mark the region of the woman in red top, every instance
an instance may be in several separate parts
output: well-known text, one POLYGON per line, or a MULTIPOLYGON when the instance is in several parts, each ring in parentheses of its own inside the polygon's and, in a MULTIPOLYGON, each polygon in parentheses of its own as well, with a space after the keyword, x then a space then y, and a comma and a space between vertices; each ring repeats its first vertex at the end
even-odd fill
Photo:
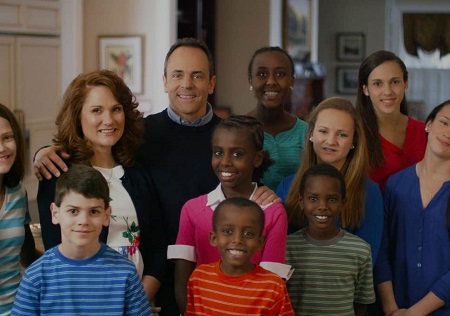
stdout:
POLYGON ((407 107, 405 96, 408 86, 408 73, 405 65, 399 57, 388 51, 377 51, 366 58, 359 68, 358 83, 358 92, 356 104, 356 108, 362 119, 368 143, 371 172, 369 176, 383 188, 389 176, 421 160, 424 155, 426 144, 425 124, 407 116, 407 107))

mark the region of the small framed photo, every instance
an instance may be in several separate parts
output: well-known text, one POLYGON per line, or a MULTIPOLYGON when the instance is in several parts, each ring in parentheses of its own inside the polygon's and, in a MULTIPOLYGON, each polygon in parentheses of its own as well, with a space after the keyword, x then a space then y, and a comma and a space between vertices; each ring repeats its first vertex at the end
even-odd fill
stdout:
POLYGON ((134 94, 142 94, 143 92, 143 47, 143 36, 99 36, 99 65, 100 69, 107 69, 113 71, 122 78, 134 94))
POLYGON ((282 22, 283 26, 283 46, 292 57, 293 59, 297 61, 309 59, 313 48, 313 35, 316 27, 314 22, 318 17, 318 5, 313 3, 319 0, 282 0, 283 16, 282 22))
POLYGON ((337 59, 341 61, 353 61, 358 62, 363 60, 365 56, 365 37, 363 33, 337 33, 336 38, 336 42, 337 46, 336 50, 337 54, 337 59))
POLYGON ((358 67, 352 67, 346 66, 348 67, 336 67, 336 89, 337 93, 342 94, 357 94, 358 82, 358 67))

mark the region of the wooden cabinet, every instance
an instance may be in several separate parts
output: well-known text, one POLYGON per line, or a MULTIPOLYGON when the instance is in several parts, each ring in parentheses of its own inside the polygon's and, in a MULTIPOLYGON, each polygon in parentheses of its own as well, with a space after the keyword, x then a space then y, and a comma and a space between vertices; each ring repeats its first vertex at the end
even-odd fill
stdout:
POLYGON ((59 0, 0 0, 0 63, 0 102, 7 106, 18 114, 18 118, 22 120, 27 138, 26 146, 26 174, 23 182, 28 191, 29 199, 34 199, 37 191, 37 182, 33 173, 32 158, 38 148, 50 143, 55 129, 55 120, 58 109, 58 103, 61 97, 61 65, 60 12, 60 5, 59 0))
POLYGON ((295 79, 294 89, 292 93, 291 101, 291 105, 286 109, 291 113, 295 115, 304 120, 307 120, 308 116, 315 106, 316 106, 323 100, 324 96, 323 90, 323 86, 325 78, 323 77, 301 77, 295 79))
POLYGON ((40 34, 51 35, 59 35, 60 31, 60 6, 59 1, 55 0, 0 0, 0 31, 3 33, 40 34))
POLYGON ((32 158, 35 151, 39 148, 50 143, 53 135, 55 124, 55 119, 58 109, 58 103, 61 97, 60 88, 61 77, 60 64, 60 38, 13 36, 0 36, 0 70, 3 75, 0 78, 0 102, 7 106, 14 111, 19 111, 24 119, 25 132, 27 139, 26 157, 27 161, 26 172, 24 183, 28 190, 29 196, 34 198, 37 187, 37 183, 32 170, 32 158))

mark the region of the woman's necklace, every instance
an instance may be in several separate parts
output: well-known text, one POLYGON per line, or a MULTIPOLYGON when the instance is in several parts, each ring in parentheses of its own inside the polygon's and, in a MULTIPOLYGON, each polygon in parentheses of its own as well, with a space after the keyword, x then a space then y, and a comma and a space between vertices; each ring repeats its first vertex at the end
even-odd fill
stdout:
POLYGON ((110 184, 114 173, 114 169, 117 165, 114 161, 111 166, 112 167, 101 167, 97 165, 97 167, 101 170, 104 177, 108 184, 110 184))
POLYGON ((422 162, 421 166, 421 176, 419 177, 421 186, 422 195, 428 198, 427 202, 431 201, 434 196, 440 189, 442 187, 443 181, 437 180, 432 179, 428 174, 428 173, 425 167, 422 162))
POLYGON ((110 167, 110 172, 109 176, 107 180, 107 183, 110 184, 111 182, 112 177, 113 175, 114 167, 112 167, 111 169, 110 167))

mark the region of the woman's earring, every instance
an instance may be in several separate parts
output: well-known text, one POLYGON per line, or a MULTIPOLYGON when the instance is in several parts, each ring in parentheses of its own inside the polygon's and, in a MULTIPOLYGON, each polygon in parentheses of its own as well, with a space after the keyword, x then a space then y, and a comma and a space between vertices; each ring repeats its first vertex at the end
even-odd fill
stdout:
POLYGON ((351 149, 354 149, 355 147, 355 145, 353 145, 352 144, 351 149))
POLYGON ((309 139, 310 142, 313 142, 313 138, 311 136, 309 139))
POLYGON ((249 89, 251 91, 253 91, 253 86, 250 86, 249 89))
POLYGON ((429 131, 428 127, 425 127, 425 132, 428 133, 429 131))

